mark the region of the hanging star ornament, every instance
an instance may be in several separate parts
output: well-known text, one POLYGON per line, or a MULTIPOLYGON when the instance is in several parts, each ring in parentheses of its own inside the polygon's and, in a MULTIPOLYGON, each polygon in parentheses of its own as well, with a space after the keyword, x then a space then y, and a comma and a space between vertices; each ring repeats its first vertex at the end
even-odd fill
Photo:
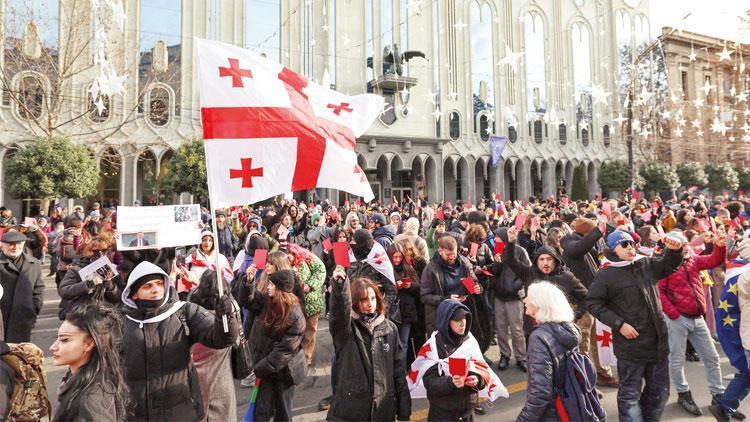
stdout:
POLYGON ((691 49, 691 52, 688 57, 691 62, 695 62, 697 58, 697 55, 694 49, 691 49))
POLYGON ((679 127, 674 130, 675 137, 680 138, 683 136, 683 130, 679 127))
POLYGON ((693 100, 693 104, 695 108, 699 108, 703 106, 704 104, 704 100, 701 98, 695 98, 697 99, 693 100))
POLYGON ((727 50, 726 45, 725 45, 722 51, 716 54, 719 56, 719 61, 731 60, 731 54, 734 52, 730 50, 727 50))
POLYGON ((521 52, 513 52, 510 46, 506 44, 505 49, 506 54, 498 63, 498 65, 506 64, 510 65, 511 69, 512 69, 513 73, 516 73, 518 68, 519 60, 523 57, 525 53, 521 52))
POLYGON ((678 126, 680 127, 684 127, 686 125, 687 121, 684 117, 680 117, 677 121, 678 126))
POLYGON ((94 104, 95 108, 96 107, 98 117, 99 115, 100 117, 106 108, 101 96, 100 96, 94 104))
POLYGON ((638 98, 641 103, 646 103, 654 94, 648 91, 646 87, 644 86, 643 86, 641 91, 638 96, 640 98, 638 98))
POLYGON ((608 105, 608 97, 612 94, 603 90, 601 86, 597 85, 593 85, 591 92, 592 97, 594 100, 594 104, 601 104, 608 105))
POLYGON ((702 130, 698 130, 697 132, 696 130, 696 136, 701 137, 705 134, 704 133, 702 130))
POLYGON ((671 119, 672 113, 672 112, 668 110, 665 110, 661 112, 661 114, 663 119, 671 119))
POLYGON ((720 133, 723 135, 721 136, 725 135, 727 130, 729 129, 719 118, 715 117, 711 125, 711 131, 714 133, 720 133))
POLYGON ((707 79, 701 89, 703 90, 704 94, 704 96, 708 96, 708 95, 711 90, 711 89, 715 88, 715 86, 710 84, 710 83, 707 79))
POLYGON ((744 102, 747 100, 748 96, 748 92, 746 91, 742 91, 736 95, 736 99, 737 103, 744 102))
POLYGON ((613 121, 617 123, 618 127, 621 127, 624 122, 628 120, 628 118, 624 117, 623 117, 622 113, 619 113, 617 118, 613 119, 613 121))
POLYGON ((639 134, 641 137, 646 138, 650 135, 651 135, 651 133, 647 127, 644 127, 642 131, 639 134))

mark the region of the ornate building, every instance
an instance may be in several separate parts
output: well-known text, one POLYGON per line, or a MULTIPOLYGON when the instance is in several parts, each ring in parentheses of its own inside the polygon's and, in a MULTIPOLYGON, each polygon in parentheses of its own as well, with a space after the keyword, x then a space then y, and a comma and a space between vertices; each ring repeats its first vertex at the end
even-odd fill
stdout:
MULTIPOLYGON (((217 39, 259 51, 314 80, 349 94, 371 92, 384 96, 389 107, 357 143, 358 158, 379 199, 426 195, 431 200, 478 199, 497 191, 505 198, 544 196, 571 189, 574 166, 583 165, 587 169, 590 196, 596 192, 598 169, 605 160, 625 157, 625 144, 618 118, 629 83, 629 65, 636 48, 649 40, 648 0, 194 0, 124 1, 125 28, 120 31, 110 28, 109 58, 128 74, 125 94, 105 99, 101 113, 91 93, 92 76, 90 45, 96 41, 90 0, 0 0, 4 23, 3 98, 1 109, 3 157, 7 160, 16 146, 46 133, 65 136, 89 146, 100 164, 102 179, 98 195, 88 199, 125 205, 139 199, 145 204, 175 200, 161 196, 157 183, 175 149, 186 139, 200 136, 200 115, 193 53, 195 37, 217 39), (507 136, 510 140, 496 168, 491 166, 489 135, 507 136), (62 75, 63 66, 51 66, 56 72, 41 71, 35 51, 52 63, 65 63, 68 56, 85 63, 62 75)), ((343 200, 346 193, 327 190, 297 194, 343 200)), ((21 204, 3 191, 3 204, 19 210, 21 204)))
POLYGON ((676 164, 690 161, 707 162, 728 162, 739 165, 750 166, 750 65, 744 63, 744 58, 750 57, 750 46, 686 31, 673 31, 669 28, 663 28, 663 39, 670 94, 670 103, 673 117, 666 122, 662 136, 658 141, 655 153, 659 159, 676 164))

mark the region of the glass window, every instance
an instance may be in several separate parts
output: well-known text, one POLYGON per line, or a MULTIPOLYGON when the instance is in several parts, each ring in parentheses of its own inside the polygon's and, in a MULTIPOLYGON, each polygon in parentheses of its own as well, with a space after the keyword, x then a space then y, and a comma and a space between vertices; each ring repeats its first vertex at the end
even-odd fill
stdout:
POLYGON ((327 29, 326 33, 328 38, 328 68, 331 84, 335 86, 336 84, 336 59, 337 55, 336 34, 336 0, 327 0, 327 4, 326 21, 327 29))
POLYGON ((110 100, 109 96, 99 96, 95 99, 91 97, 90 93, 87 93, 89 101, 88 117, 90 121, 96 123, 100 123, 104 122, 108 119, 110 112, 110 100), (103 107, 100 113, 97 105, 98 101, 101 107, 103 107))
POLYGON ((119 204, 120 190, 120 183, 121 159, 114 149, 110 148, 105 152, 100 159, 99 201, 103 207, 115 206, 119 204))
MULTIPOLYGON (((486 2, 481 4, 474 0, 471 4, 471 66, 472 86, 473 118, 476 123, 479 112, 486 110, 494 113, 494 82, 493 39, 492 26, 493 20, 491 7, 486 2)), ((485 137, 483 131, 480 136, 485 137)))
POLYGON ((587 127, 581 128, 581 137, 582 143, 584 146, 588 146, 589 142, 589 132, 588 125, 587 127))
POLYGON ((460 117, 458 112, 454 111, 449 114, 449 120, 450 138, 454 140, 458 140, 460 136, 460 117))
POLYGON ((638 15, 635 19, 635 41, 638 52, 643 51, 647 47, 650 40, 650 31, 649 22, 647 17, 643 15, 638 15))
MULTIPOLYGON (((364 19, 365 27, 365 37, 366 61, 366 82, 372 81, 374 78, 374 44, 373 21, 373 0, 365 0, 364 9, 365 15, 364 19)), ((372 92, 372 88, 368 82, 367 92, 372 92)))
POLYGON ((558 125, 558 134, 559 140, 561 144, 565 144, 567 140, 567 129, 566 124, 563 123, 558 125))
POLYGON ((525 13, 523 22, 524 26, 525 60, 528 120, 532 121, 542 117, 546 110, 546 84, 545 80, 546 76, 545 51, 545 32, 543 19, 537 12, 525 13))
MULTIPOLYGON (((380 26, 381 48, 384 52, 387 49, 391 49, 393 44, 393 0, 380 0, 380 26)), ((383 65, 383 74, 388 73, 391 65, 384 62, 383 65)))
POLYGON ((628 96, 631 79, 631 65, 633 61, 633 50, 631 40, 632 29, 631 28, 631 18, 629 13, 625 11, 616 11, 616 33, 618 61, 619 86, 620 92, 620 104, 623 104, 628 96))
POLYGON ((140 109, 142 110, 143 97, 148 86, 156 81, 169 85, 175 93, 176 97, 175 106, 175 114, 180 115, 180 81, 181 77, 182 5, 181 0, 151 0, 140 2, 140 54, 139 75, 140 109))
POLYGON ((479 119, 479 132, 480 138, 484 141, 488 141, 490 136, 492 132, 489 122, 489 118, 486 114, 482 114, 479 119))
POLYGON ((277 62, 281 62, 280 55, 280 0, 245 0, 245 48, 266 55, 269 59, 277 62))
POLYGON ((169 92, 164 87, 158 86, 150 90, 149 99, 149 121, 156 126, 165 126, 169 120, 169 102, 170 104, 169 92))
POLYGON ((543 138, 543 123, 541 120, 537 120, 533 122, 533 131, 534 139, 536 143, 541 143, 543 138))
POLYGON ((37 77, 31 76, 25 76, 20 82, 20 91, 18 95, 18 103, 17 101, 19 115, 23 118, 34 120, 41 117, 44 104, 44 95, 45 97, 43 86, 37 77))
POLYGON ((517 131, 515 126, 509 126, 508 129, 508 133, 509 141, 512 142, 516 142, 517 140, 517 131))
POLYGON ((574 23, 571 29, 573 60, 573 74, 575 97, 576 125, 581 124, 582 121, 588 122, 592 122, 592 103, 591 90, 592 86, 591 73, 590 44, 590 39, 588 27, 581 23, 574 23))
POLYGON ((608 125, 604 125, 603 128, 603 142, 605 146, 609 146, 610 144, 610 126, 608 125))

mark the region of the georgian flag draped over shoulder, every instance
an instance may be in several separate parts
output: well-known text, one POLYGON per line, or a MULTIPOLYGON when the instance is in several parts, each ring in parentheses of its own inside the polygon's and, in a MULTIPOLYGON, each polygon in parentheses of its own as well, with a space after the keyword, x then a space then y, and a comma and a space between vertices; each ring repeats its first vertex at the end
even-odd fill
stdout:
POLYGON ((281 193, 323 187, 339 189, 361 196, 369 202, 374 196, 364 173, 357 163, 357 157, 354 149, 357 137, 363 134, 383 109, 384 101, 382 97, 370 94, 347 96, 314 83, 278 63, 269 60, 253 52, 225 43, 198 39, 197 44, 201 109, 204 141, 213 209, 244 203, 254 203, 281 193))
MULTIPOLYGON (((484 359, 476 340, 470 332, 462 345, 449 357, 469 359, 469 372, 481 375, 486 387, 479 392, 479 396, 493 401, 500 397, 509 398, 509 393, 501 381, 488 365, 484 359)), ((412 398, 427 398, 427 393, 423 381, 424 374, 437 363, 439 376, 450 375, 449 358, 439 359, 437 352, 436 337, 437 331, 435 331, 421 348, 407 375, 407 384, 412 398)))
POLYGON ((595 320, 596 326, 596 337, 599 359, 601 366, 616 366, 617 360, 614 354, 612 329, 598 320, 595 320))

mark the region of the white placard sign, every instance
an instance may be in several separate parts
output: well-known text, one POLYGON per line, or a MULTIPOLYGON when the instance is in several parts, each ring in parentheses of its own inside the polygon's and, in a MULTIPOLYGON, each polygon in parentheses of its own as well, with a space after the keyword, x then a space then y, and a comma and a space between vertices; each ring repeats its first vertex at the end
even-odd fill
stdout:
POLYGON ((201 231, 200 206, 196 204, 186 205, 123 207, 117 207, 117 229, 120 234, 117 246, 119 250, 130 250, 181 246, 199 244, 201 231))

